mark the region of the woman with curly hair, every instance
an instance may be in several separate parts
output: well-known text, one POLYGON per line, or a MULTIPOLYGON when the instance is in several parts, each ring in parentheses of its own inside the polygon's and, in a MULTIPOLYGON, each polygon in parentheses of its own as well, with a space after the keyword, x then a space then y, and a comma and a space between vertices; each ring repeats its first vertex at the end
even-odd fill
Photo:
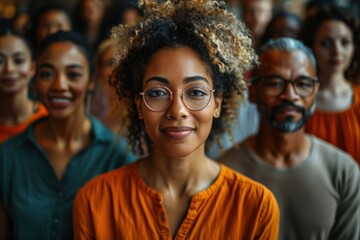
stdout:
POLYGON ((135 163, 95 178, 79 191, 74 204, 74 239, 277 239, 278 234, 279 214, 277 203, 271 192, 263 186, 208 158, 205 154, 205 141, 212 138, 222 130, 222 126, 228 126, 236 107, 234 103, 244 94, 244 86, 243 71, 257 61, 250 38, 243 25, 225 9, 226 5, 222 2, 199 0, 158 3, 154 1, 145 1, 144 7, 146 14, 142 21, 131 25, 121 25, 112 29, 112 38, 116 47, 115 58, 116 64, 112 84, 116 87, 119 97, 129 101, 129 141, 138 153, 144 153, 143 145, 149 154, 135 163))
POLYGON ((318 77, 320 82, 320 86, 316 100, 317 108, 313 116, 309 120, 306 126, 306 131, 318 137, 327 141, 352 155, 360 165, 360 86, 351 83, 348 74, 352 69, 357 67, 354 55, 355 51, 356 31, 357 24, 356 19, 351 13, 341 8, 333 7, 321 7, 314 16, 306 21, 300 36, 304 43, 312 49, 316 58, 318 67, 318 77))

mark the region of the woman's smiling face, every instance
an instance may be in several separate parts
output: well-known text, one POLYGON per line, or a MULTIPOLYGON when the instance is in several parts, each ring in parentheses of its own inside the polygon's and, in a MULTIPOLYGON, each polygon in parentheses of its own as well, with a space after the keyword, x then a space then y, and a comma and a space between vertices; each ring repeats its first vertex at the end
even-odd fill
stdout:
POLYGON ((147 106, 143 100, 144 96, 140 96, 136 98, 136 103, 140 118, 144 120, 146 131, 154 145, 154 150, 159 149, 167 156, 172 157, 184 157, 196 151, 200 151, 204 152, 204 144, 211 130, 213 118, 219 116, 221 105, 221 97, 215 98, 213 92, 209 92, 210 102, 203 109, 195 111, 188 108, 184 103, 183 90, 191 85, 195 91, 190 93, 196 95, 198 94, 203 95, 202 89, 213 89, 213 81, 207 66, 199 57, 198 54, 188 47, 178 47, 176 48, 163 48, 156 52, 151 58, 145 70, 143 78, 143 90, 154 87, 167 87, 172 93, 173 97, 171 102, 165 110, 159 111, 154 111, 147 106))
POLYGON ((78 113, 85 114, 85 108, 84 103, 87 91, 90 87, 89 64, 85 54, 81 51, 79 47, 71 42, 66 41, 52 44, 38 57, 37 64, 36 89, 39 96, 49 111, 49 115, 55 118, 68 118, 78 113))
POLYGON ((7 36, 1 36, 0 39, 0 91, 4 94, 15 94, 23 89, 28 87, 28 84, 31 78, 34 74, 34 68, 29 48, 23 40, 13 35, 7 36))

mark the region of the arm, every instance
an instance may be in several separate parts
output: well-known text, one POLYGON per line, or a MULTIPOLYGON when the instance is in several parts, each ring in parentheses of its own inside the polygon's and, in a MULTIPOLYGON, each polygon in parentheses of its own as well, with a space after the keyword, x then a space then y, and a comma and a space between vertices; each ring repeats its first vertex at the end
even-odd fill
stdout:
POLYGON ((0 200, 0 240, 5 240, 10 239, 10 227, 9 220, 4 208, 3 204, 0 200))
POLYGON ((269 190, 266 194, 267 194, 264 198, 264 204, 263 202, 259 220, 256 239, 263 240, 278 240, 279 228, 280 215, 279 208, 277 202, 275 198, 269 190))
POLYGON ((94 232, 93 224, 92 222, 89 203, 87 198, 86 197, 86 193, 84 189, 80 189, 75 199, 73 209, 73 221, 74 239, 77 240, 84 240, 95 239, 94 232))
POLYGON ((349 166, 347 170, 343 172, 341 179, 344 179, 344 181, 340 182, 339 185, 339 202, 336 214, 335 222, 330 234, 329 239, 350 240, 356 240, 360 239, 360 172, 358 166, 355 164, 349 166))

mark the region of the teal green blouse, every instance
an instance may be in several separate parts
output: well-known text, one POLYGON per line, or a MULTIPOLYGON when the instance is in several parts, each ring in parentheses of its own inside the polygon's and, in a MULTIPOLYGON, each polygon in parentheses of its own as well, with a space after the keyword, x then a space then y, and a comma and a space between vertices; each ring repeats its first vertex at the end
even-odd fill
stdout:
POLYGON ((127 164, 133 161, 136 157, 129 151, 127 143, 123 138, 117 137, 94 117, 90 117, 92 124, 93 142, 88 146, 77 153, 70 161, 61 180, 58 179, 52 167, 44 150, 39 146, 34 137, 33 132, 34 127, 41 119, 31 125, 21 134, 12 138, 0 145, 0 200, 3 204, 11 222, 13 239, 61 239, 68 240, 73 238, 72 223, 72 210, 73 200, 79 188, 95 176, 127 164))

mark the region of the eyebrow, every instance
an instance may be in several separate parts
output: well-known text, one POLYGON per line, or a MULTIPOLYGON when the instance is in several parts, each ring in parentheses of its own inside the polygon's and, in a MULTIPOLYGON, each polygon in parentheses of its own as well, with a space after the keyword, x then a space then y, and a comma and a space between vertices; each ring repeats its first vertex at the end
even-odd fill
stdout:
MULTIPOLYGON (((191 76, 183 79, 184 84, 185 83, 188 83, 198 81, 205 81, 206 83, 210 83, 209 82, 205 77, 199 76, 191 76)), ((167 84, 170 82, 165 78, 157 76, 153 76, 155 77, 151 77, 145 81, 147 83, 152 81, 156 81, 161 82, 167 84)))
MULTIPOLYGON (((23 51, 18 51, 20 52, 15 52, 10 56, 20 56, 18 55, 23 56, 25 55, 25 52, 23 51)), ((2 53, 0 53, 0 56, 5 57, 6 55, 2 53)))
MULTIPOLYGON (((66 69, 77 68, 81 69, 85 68, 81 65, 75 64, 70 65, 66 66, 66 69)), ((44 68, 42 67, 49 68, 53 68, 55 67, 51 64, 47 63, 44 63, 40 65, 39 68, 44 68)))

